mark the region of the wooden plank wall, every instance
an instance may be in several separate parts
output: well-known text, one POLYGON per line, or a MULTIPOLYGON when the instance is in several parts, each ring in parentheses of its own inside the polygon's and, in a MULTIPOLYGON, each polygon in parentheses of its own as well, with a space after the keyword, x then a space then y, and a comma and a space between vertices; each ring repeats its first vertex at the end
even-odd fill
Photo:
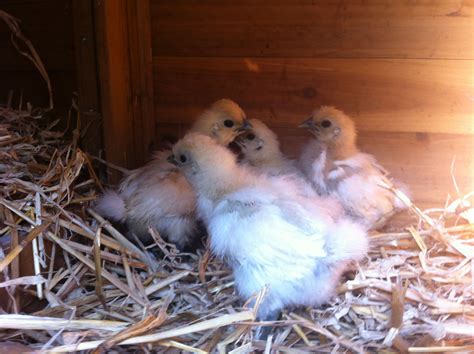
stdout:
MULTIPOLYGON (((24 34, 31 40, 50 75, 56 108, 64 108, 70 105, 73 93, 76 89, 76 81, 73 24, 73 16, 71 0, 1 0, 0 8, 21 20, 21 28, 24 34)), ((31 62, 18 53, 10 41, 11 31, 4 22, 0 20, 0 103, 6 103, 10 89, 15 91, 15 97, 14 104, 18 104, 21 92, 23 92, 23 103, 30 102, 35 106, 48 107, 48 92, 45 83, 31 62)))
POLYGON ((409 185, 417 202, 423 207, 443 204, 448 192, 453 193, 450 170, 455 158, 455 175, 462 192, 474 189, 474 0, 410 1, 354 0, 350 1, 262 0, 222 1, 151 0, 155 116, 157 138, 182 135, 194 117, 211 102, 222 97, 229 97, 240 103, 249 116, 262 119, 279 133, 284 151, 295 157, 308 134, 295 128, 314 108, 322 104, 336 105, 354 117, 359 131, 359 144, 366 151, 374 154, 395 176, 409 185))

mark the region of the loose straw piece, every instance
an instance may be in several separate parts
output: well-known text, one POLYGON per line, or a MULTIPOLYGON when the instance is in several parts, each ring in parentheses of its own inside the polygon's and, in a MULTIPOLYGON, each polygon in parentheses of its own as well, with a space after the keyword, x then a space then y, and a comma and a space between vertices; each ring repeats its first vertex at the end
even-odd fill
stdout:
MULTIPOLYGON (((39 233, 37 237, 32 240, 33 256, 34 271, 36 275, 40 275, 41 273, 40 259, 43 255, 44 258, 44 247, 42 237, 42 233, 39 233)), ((36 225, 39 226, 42 224, 41 215, 41 204, 40 197, 39 193, 35 193, 35 203, 36 225)), ((37 295, 39 299, 43 299, 43 291, 42 284, 37 284, 36 287, 37 291, 37 295)))
POLYGON ((64 328, 68 330, 92 330, 119 331, 129 324, 128 323, 116 321, 81 320, 67 320, 55 318, 24 315, 3 314, 5 315, 0 315, 0 328, 7 329, 32 330, 59 330, 64 328))
MULTIPOLYGON (((14 249, 9 252, 5 258, 0 260, 0 273, 14 260, 27 245, 29 243, 41 234, 45 230, 47 229, 52 222, 47 223, 42 225, 38 227, 33 228, 30 232, 14 249)), ((0 202, 1 204, 1 199, 0 202)))
POLYGON ((421 347, 412 347, 408 348, 408 352, 413 353, 441 353, 445 352, 466 353, 473 352, 474 350, 474 345, 468 345, 466 346, 443 346, 421 347))
MULTIPOLYGON (((199 332, 213 328, 225 326, 244 321, 250 320, 254 320, 254 315, 252 311, 246 311, 238 313, 225 315, 216 318, 196 323, 182 328, 174 329, 158 333, 131 338, 120 343, 120 345, 127 345, 145 343, 154 342, 173 337, 177 337, 195 332, 199 332)), ((87 350, 95 348, 102 344, 105 341, 93 341, 89 342, 84 342, 73 345, 67 345, 51 348, 51 352, 65 352, 72 351, 87 350)))
POLYGON ((34 275, 36 276, 29 276, 21 277, 1 282, 0 283, 0 288, 12 286, 25 285, 35 285, 42 284, 47 280, 43 278, 43 277, 39 275, 34 275))

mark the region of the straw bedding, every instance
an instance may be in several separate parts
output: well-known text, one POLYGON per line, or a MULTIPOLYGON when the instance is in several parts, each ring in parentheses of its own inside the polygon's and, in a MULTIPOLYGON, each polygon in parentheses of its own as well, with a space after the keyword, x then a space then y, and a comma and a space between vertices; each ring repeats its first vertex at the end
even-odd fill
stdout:
MULTIPOLYGON (((322 308, 288 310, 279 321, 265 324, 276 327, 266 341, 254 340, 255 309, 249 308, 235 294, 232 275, 226 267, 203 248, 192 254, 181 254, 152 230, 156 242, 149 250, 129 241, 116 229, 89 208, 102 187, 92 167, 91 158, 78 147, 79 131, 69 137, 56 129, 53 124, 46 126, 40 112, 14 110, 9 107, 0 107, 0 288, 4 297, 0 317, 0 348, 18 352, 45 350, 59 353, 79 350, 110 351, 155 351, 226 352, 241 353, 254 351, 299 353, 306 352, 448 352, 473 350, 474 316, 473 274, 474 270, 474 211, 471 207, 473 193, 453 201, 440 210, 421 211, 410 205, 415 222, 391 233, 378 233, 371 236, 370 255, 343 278, 336 298, 322 308), (33 256, 26 260, 35 271, 32 275, 19 274, 19 261, 29 247, 33 247, 33 256), (26 297, 31 298, 36 306, 21 307, 26 297)), ((264 295, 264 289, 256 295, 257 303, 264 295)))

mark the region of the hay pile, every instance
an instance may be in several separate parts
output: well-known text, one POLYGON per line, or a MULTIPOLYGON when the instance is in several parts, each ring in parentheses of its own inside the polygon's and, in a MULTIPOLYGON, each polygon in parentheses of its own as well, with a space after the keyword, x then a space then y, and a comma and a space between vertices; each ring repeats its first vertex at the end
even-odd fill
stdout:
MULTIPOLYGON (((266 342, 253 340, 254 310, 245 306, 234 293, 232 275, 226 267, 202 249, 196 254, 180 254, 156 234, 155 257, 149 251, 131 243, 117 230, 90 209, 90 204, 102 188, 91 166, 89 157, 77 147, 78 131, 69 138, 54 129, 54 123, 45 127, 40 113, 20 111, 0 106, 0 272, 0 290, 6 291, 0 315, 0 347, 13 352, 47 350, 57 352, 92 349, 99 353, 111 349, 153 351, 227 352, 242 353, 256 350, 294 353, 347 351, 352 352, 381 351, 440 352, 473 350, 474 316, 474 238, 472 194, 453 202, 443 209, 423 212, 411 205, 420 222, 397 233, 372 235, 370 258, 358 265, 358 271, 344 279, 337 298, 322 308, 301 310, 285 313, 282 320, 269 324, 276 328, 266 342), (20 257, 31 243, 35 255, 27 261, 34 264, 35 274, 30 276, 20 275, 18 267, 20 257), (27 296, 36 297, 36 309, 26 315, 19 300, 27 296)), ((257 295, 257 303, 265 294, 257 295)))

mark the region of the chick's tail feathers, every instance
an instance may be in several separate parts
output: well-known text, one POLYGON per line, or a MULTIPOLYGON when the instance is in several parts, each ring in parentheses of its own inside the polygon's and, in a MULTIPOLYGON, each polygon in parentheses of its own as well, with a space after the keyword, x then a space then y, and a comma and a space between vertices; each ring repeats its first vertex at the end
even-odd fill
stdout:
POLYGON ((125 221, 126 215, 126 210, 125 203, 121 196, 115 191, 111 190, 106 190, 102 196, 100 196, 94 209, 101 215, 113 221, 121 222, 125 221))
POLYGON ((367 254, 369 246, 367 234, 363 227, 347 219, 342 219, 336 223, 328 236, 327 249, 330 258, 335 261, 343 261, 360 260, 367 254))

